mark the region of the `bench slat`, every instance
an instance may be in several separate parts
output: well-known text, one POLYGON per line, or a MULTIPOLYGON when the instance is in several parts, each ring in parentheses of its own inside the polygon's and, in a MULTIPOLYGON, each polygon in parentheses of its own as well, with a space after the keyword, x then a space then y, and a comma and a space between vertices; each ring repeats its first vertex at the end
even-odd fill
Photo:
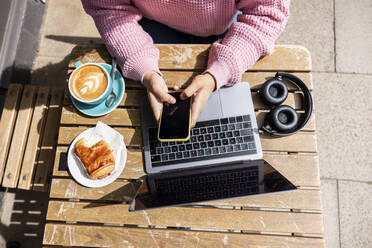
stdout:
MULTIPOLYGON (((263 159, 267 161, 293 183, 297 186, 304 186, 319 187, 320 185, 319 177, 318 158, 317 156, 305 155, 298 155, 292 154, 288 155, 280 154, 270 154, 264 153, 263 159)), ((145 175, 143 166, 142 152, 139 150, 127 150, 127 160, 125 168, 119 178, 124 179, 138 179, 145 175)), ((56 150, 56 155, 53 174, 55 176, 59 176, 70 177, 67 171, 67 154, 66 154, 68 147, 64 146, 58 146, 56 150)))
POLYGON ((58 128, 57 128, 60 118, 61 108, 64 90, 59 88, 53 88, 51 92, 51 98, 49 106, 48 111, 42 143, 36 169, 34 182, 33 187, 34 190, 43 191, 47 191, 49 184, 48 179, 49 181, 50 171, 52 170, 54 155, 55 148, 58 132, 58 128))
POLYGON ((51 200, 48 205, 47 220, 52 221, 59 221, 97 223, 149 225, 178 227, 177 226, 200 228, 227 229, 240 230, 294 233, 316 234, 323 235, 323 220, 321 214, 307 213, 297 213, 266 211, 221 209, 208 208, 178 207, 173 207, 133 212, 128 212, 128 204, 113 204, 89 202, 79 202, 59 201, 51 200))
POLYGON ((37 98, 34 110, 30 128, 29 135, 26 147, 18 184, 18 188, 28 190, 32 188, 32 181, 34 174, 34 170, 36 166, 39 148, 41 144, 41 139, 43 135, 49 97, 50 87, 40 87, 37 93, 37 98))
POLYGON ((4 168, 5 170, 6 161, 10 145, 13 132, 19 104, 21 97, 23 85, 15 84, 10 84, 8 90, 5 100, 0 122, 0 183, 3 176, 4 168))
POLYGON ((24 151, 27 140, 33 109, 35 102, 36 87, 31 85, 26 85, 24 88, 20 105, 15 126, 14 130, 14 134, 11 143, 9 151, 7 163, 6 168, 4 174, 3 185, 4 187, 15 188, 17 185, 19 174, 21 168, 24 151))
POLYGON ((213 247, 227 247, 237 248, 242 247, 242 244, 249 244, 249 247, 258 247, 275 248, 279 247, 296 248, 317 248, 324 247, 324 239, 315 238, 295 237, 267 235, 253 234, 243 234, 194 231, 190 231, 153 229, 100 226, 72 225, 64 224, 46 223, 43 243, 46 245, 79 246, 90 247, 118 247, 122 246, 129 247, 180 247, 182 244, 185 247, 198 247, 202 248, 213 247))

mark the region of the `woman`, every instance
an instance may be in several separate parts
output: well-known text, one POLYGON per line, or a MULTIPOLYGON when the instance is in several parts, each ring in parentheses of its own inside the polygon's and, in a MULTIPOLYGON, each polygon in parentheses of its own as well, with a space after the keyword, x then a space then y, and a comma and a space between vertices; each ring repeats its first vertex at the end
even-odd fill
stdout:
POLYGON ((139 23, 142 17, 156 21, 183 33, 203 37, 217 37, 227 31, 223 38, 214 42, 210 50, 207 68, 204 72, 194 78, 191 83, 181 94, 181 98, 193 97, 192 114, 192 126, 194 126, 210 94, 224 85, 232 85, 240 81, 242 73, 252 66, 261 56, 270 54, 274 46, 275 41, 283 30, 288 18, 290 0, 82 0, 86 12, 92 16, 100 33, 104 40, 111 55, 116 58, 124 76, 132 79, 141 81, 147 89, 149 99, 155 118, 159 121, 163 102, 175 103, 175 99, 168 92, 167 87, 158 68, 159 51, 153 44, 151 36, 145 32, 139 23), (232 23, 234 16, 240 11, 236 22, 232 23))

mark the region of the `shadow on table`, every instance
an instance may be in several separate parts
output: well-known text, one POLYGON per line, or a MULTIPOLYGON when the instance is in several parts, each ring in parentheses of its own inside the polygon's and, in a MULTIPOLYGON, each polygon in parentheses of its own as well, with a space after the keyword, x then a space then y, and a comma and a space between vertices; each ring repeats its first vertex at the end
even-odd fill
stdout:
POLYGON ((8 245, 13 242, 16 241, 21 244, 21 247, 42 247, 43 234, 48 204, 48 193, 29 191, 20 191, 22 190, 4 192, 5 188, 0 188, 0 194, 4 194, 4 198, 0 199, 1 206, 0 215, 0 247, 6 247, 4 241, 8 245))

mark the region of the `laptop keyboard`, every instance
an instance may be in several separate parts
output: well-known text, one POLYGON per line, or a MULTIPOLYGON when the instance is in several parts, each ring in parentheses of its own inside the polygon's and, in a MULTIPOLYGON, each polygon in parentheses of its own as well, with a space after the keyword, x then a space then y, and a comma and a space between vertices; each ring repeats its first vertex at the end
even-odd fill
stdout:
POLYGON ((259 183, 258 166, 253 166, 247 168, 231 171, 218 172, 209 174, 195 175, 174 178, 170 178, 159 180, 155 180, 156 193, 158 193, 160 197, 169 201, 185 202, 194 201, 200 201, 233 197, 259 193, 259 183))
POLYGON ((256 154, 257 152, 253 134, 250 115, 241 116, 198 122, 195 127, 191 129, 190 138, 188 141, 180 142, 160 142, 157 138, 157 128, 152 128, 148 129, 149 134, 151 161, 153 167, 189 162, 233 156, 256 154))

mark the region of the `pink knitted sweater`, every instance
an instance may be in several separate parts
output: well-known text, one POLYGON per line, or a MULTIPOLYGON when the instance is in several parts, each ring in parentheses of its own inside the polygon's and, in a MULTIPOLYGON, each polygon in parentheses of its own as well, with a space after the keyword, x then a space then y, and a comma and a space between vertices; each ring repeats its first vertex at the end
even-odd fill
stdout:
POLYGON ((137 22, 143 17, 155 20, 182 32, 200 36, 209 36, 223 33, 229 26, 238 9, 243 12, 237 18, 237 22, 233 23, 224 38, 215 42, 211 47, 206 71, 213 75, 216 80, 218 88, 224 85, 231 85, 240 81, 242 73, 252 66, 261 56, 271 54, 274 43, 284 28, 289 14, 289 0, 82 0, 86 12, 92 16, 99 31, 104 40, 111 55, 118 59, 118 63, 126 77, 142 81, 145 73, 151 70, 160 72, 158 67, 159 51, 153 44, 152 38, 147 34, 137 22))

